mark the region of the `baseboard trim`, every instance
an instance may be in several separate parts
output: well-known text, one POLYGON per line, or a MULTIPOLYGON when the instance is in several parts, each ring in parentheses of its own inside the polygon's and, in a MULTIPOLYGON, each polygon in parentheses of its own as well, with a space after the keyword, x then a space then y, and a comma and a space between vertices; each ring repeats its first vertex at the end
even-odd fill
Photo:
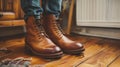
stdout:
POLYGON ((85 33, 81 32, 73 31, 70 33, 75 34, 81 35, 90 36, 99 37, 112 39, 120 39, 120 38, 107 36, 100 35, 94 34, 85 33))

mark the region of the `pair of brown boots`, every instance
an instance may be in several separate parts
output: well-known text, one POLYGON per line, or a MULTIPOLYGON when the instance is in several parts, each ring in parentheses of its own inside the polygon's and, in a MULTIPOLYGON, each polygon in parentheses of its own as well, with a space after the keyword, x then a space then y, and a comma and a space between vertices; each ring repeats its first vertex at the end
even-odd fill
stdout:
POLYGON ((28 50, 32 52, 33 54, 38 55, 44 58, 59 58, 63 55, 63 51, 64 53, 73 54, 79 54, 83 52, 84 50, 83 45, 74 41, 73 41, 69 39, 65 36, 63 35, 58 26, 56 23, 57 23, 56 21, 56 17, 54 15, 50 14, 50 15, 43 16, 45 17, 42 19, 44 21, 37 20, 32 16, 30 16, 26 22, 27 35, 26 36, 25 41, 26 43, 25 48, 28 52, 28 50))

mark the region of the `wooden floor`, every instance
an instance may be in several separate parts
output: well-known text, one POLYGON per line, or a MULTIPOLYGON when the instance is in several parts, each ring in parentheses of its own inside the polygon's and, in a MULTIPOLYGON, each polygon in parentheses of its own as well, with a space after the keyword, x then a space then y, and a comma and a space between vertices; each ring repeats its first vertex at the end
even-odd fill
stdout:
POLYGON ((4 58, 0 59, 1 60, 7 58, 25 57, 32 57, 32 64, 37 64, 44 65, 41 67, 120 67, 120 40, 116 40, 101 38, 94 37, 82 36, 72 35, 74 36, 69 36, 70 39, 80 42, 83 44, 84 44, 86 50, 85 50, 84 54, 82 54, 78 56, 72 55, 68 55, 64 54, 64 55, 61 59, 55 60, 51 60, 43 59, 37 56, 33 55, 29 55, 24 52, 24 48, 25 42, 24 44, 24 39, 23 35, 22 37, 14 37, 1 39, 0 37, 0 48, 4 47, 8 47, 9 50, 10 48, 13 52, 13 54, 9 56, 7 56, 4 58))

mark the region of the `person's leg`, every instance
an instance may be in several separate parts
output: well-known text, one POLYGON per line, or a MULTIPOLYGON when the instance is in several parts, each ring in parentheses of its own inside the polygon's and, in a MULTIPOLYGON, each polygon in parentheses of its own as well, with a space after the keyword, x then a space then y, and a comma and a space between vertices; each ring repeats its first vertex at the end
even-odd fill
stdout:
POLYGON ((41 9, 39 0, 21 0, 22 8, 25 13, 26 27, 26 31, 25 44, 26 42, 25 46, 26 50, 31 52, 36 55, 38 55, 45 58, 59 58, 61 57, 63 53, 60 48, 53 43, 46 35, 41 22, 40 19, 40 14, 42 11, 42 7, 41 9))
POLYGON ((53 14, 57 17, 59 17, 61 11, 62 1, 63 0, 43 0, 43 2, 42 6, 43 4, 44 14, 53 14))
POLYGON ((60 13, 61 9, 61 6, 62 0, 47 0, 43 3, 46 3, 46 5, 44 5, 44 9, 45 11, 43 25, 45 30, 47 34, 53 42, 61 48, 65 53, 74 54, 79 54, 84 51, 83 45, 80 43, 73 41, 68 38, 61 32, 61 28, 59 27, 58 27, 56 19, 56 15, 58 17, 60 13))
POLYGON ((43 11, 43 10, 40 6, 40 0, 21 0, 21 6, 25 14, 25 17, 23 18, 27 19, 29 16, 33 16, 37 19, 40 19, 40 15, 43 11))

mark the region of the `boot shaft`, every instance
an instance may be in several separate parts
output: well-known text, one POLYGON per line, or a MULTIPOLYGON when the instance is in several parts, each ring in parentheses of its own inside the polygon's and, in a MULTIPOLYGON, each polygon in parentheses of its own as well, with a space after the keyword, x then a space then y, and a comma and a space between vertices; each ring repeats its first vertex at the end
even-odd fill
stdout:
POLYGON ((27 40, 41 41, 43 37, 45 37, 43 33, 42 26, 40 22, 40 20, 37 20, 33 17, 35 16, 30 16, 26 22, 26 32, 27 30, 26 35, 27 40), (34 39, 33 40, 33 38, 34 38, 34 39))
POLYGON ((63 33, 62 33, 61 28, 58 26, 58 22, 56 22, 56 17, 54 15, 51 14, 50 15, 46 15, 44 18, 44 19, 43 19, 44 21, 43 21, 43 25, 45 29, 47 34, 51 34, 51 36, 48 37, 53 38, 53 39, 58 39, 58 40, 62 38, 63 35, 63 33), (53 36, 52 36, 53 35, 53 36))

